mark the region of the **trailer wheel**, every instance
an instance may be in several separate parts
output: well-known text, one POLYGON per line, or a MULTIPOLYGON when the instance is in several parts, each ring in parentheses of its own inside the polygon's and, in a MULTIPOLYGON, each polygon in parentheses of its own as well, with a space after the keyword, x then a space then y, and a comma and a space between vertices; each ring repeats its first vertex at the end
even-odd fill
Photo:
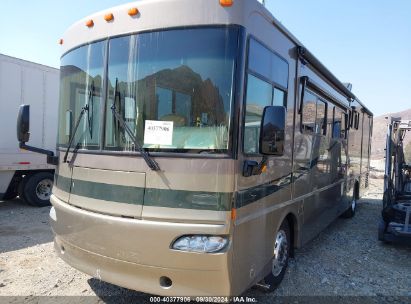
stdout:
POLYGON ((290 229, 288 221, 284 220, 276 234, 275 239, 273 251, 273 255, 271 269, 271 273, 267 275, 264 279, 264 283, 265 289, 269 292, 273 292, 281 282, 285 274, 287 268, 290 255, 291 243, 290 233, 290 229))
POLYGON ((24 195, 28 204, 33 206, 40 207, 50 206, 50 199, 53 182, 53 174, 46 172, 42 172, 26 177, 28 179, 24 188, 24 195))

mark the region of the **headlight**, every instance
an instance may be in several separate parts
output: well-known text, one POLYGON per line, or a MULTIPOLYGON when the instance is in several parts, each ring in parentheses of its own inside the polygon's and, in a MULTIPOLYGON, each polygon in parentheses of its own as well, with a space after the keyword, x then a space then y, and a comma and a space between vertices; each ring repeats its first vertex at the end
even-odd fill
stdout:
POLYGON ((222 250, 226 247, 228 243, 228 239, 226 237, 218 236, 211 236, 196 235, 192 236, 184 236, 177 239, 172 245, 172 249, 191 252, 206 253, 214 253, 218 252, 222 250))

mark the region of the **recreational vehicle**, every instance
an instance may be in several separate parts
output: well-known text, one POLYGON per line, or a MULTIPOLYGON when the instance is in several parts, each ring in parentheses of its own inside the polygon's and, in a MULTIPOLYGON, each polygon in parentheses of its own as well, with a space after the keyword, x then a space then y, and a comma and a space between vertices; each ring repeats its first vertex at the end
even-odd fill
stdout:
MULTIPOLYGON (((237 296, 258 282, 271 291, 281 282, 293 252, 311 239, 339 216, 354 216, 357 201, 367 183, 369 160, 372 113, 288 31, 257 0, 144 0, 113 8, 87 17, 68 29, 61 41, 62 47, 58 143, 58 155, 52 159, 57 163, 50 215, 58 255, 70 265, 101 280, 147 293, 168 296, 237 296)), ((20 117, 20 137, 25 142, 27 110, 23 105, 20 117)))

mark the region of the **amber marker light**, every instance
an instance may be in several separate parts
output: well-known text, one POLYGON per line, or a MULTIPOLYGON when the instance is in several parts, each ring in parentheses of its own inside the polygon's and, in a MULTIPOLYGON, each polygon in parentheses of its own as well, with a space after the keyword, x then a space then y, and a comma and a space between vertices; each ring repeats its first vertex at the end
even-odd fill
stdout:
POLYGON ((104 20, 107 22, 113 21, 114 19, 114 15, 112 13, 108 13, 110 14, 106 14, 104 17, 104 20))
POLYGON ((58 44, 63 45, 64 41, 63 39, 59 39, 58 44))
POLYGON ((128 11, 128 15, 131 16, 136 16, 139 12, 140 11, 136 8, 130 8, 128 11))
POLYGON ((92 19, 91 19, 86 22, 86 26, 90 28, 94 26, 94 23, 92 19))
POLYGON ((231 213, 231 220, 236 220, 237 212, 236 214, 236 209, 234 208, 232 208, 231 213))
POLYGON ((233 0, 218 0, 220 1, 220 5, 224 7, 231 7, 233 4, 233 0))

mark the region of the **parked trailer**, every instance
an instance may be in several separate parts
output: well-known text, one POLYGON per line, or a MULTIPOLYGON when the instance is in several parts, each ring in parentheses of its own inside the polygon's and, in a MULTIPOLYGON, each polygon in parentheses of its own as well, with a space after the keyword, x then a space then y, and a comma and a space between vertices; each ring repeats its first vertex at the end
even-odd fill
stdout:
POLYGON ((411 244, 411 157, 405 153, 404 140, 411 133, 411 120, 403 120, 397 117, 391 117, 387 127, 385 166, 384 187, 382 218, 379 225, 378 234, 379 241, 404 243, 411 244))
MULTIPOLYGON (((366 183, 369 166, 372 113, 257 1, 203 0, 143 0, 95 14, 73 25, 64 36, 61 71, 57 167, 50 214, 57 252, 62 259, 77 269, 111 283, 145 292, 167 296, 238 295, 256 283, 271 291, 281 282, 294 249, 302 246, 339 216, 352 217, 355 213, 356 203, 366 183)), ((26 131, 21 128, 22 143, 26 131)))
POLYGON ((17 195, 30 205, 39 206, 49 205, 51 190, 53 180, 54 166, 47 163, 46 156, 39 154, 19 149, 19 144, 16 138, 16 121, 19 105, 23 103, 32 105, 33 111, 31 126, 33 132, 32 141, 34 145, 48 149, 55 150, 57 133, 57 115, 59 88, 59 70, 46 66, 7 56, 0 54, 0 103, 1 107, 0 114, 1 129, 0 142, 0 200, 14 199, 17 195))

